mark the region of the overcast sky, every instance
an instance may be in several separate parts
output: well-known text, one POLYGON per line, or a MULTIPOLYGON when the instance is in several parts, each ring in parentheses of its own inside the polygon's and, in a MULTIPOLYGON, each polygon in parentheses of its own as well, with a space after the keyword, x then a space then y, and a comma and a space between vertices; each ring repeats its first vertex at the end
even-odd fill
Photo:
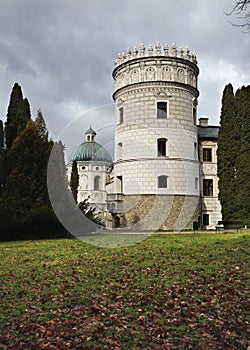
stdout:
POLYGON ((200 94, 197 117, 208 116, 211 124, 218 125, 222 92, 225 85, 231 82, 236 90, 240 86, 250 84, 250 34, 243 34, 240 29, 231 25, 229 21, 235 19, 224 14, 233 8, 234 0, 90 0, 0 0, 0 118, 5 120, 11 89, 16 81, 22 86, 23 94, 29 99, 34 119, 38 108, 42 111, 52 138, 60 137, 72 121, 82 136, 89 123, 95 129, 111 130, 114 121, 112 101, 113 84, 111 76, 117 54, 135 46, 139 47, 141 43, 154 45, 158 40, 162 45, 175 43, 177 47, 187 47, 196 53, 200 70, 199 81, 200 94))

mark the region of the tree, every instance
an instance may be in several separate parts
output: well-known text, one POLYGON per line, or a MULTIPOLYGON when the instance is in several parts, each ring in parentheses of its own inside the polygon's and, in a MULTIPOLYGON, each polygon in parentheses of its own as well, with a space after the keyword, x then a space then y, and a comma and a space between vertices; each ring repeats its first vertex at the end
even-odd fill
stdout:
POLYGON ((77 204, 77 198, 79 182, 79 178, 77 166, 77 162, 75 159, 72 164, 72 169, 71 173, 70 186, 72 193, 74 199, 77 204))
POLYGON ((3 123, 1 119, 0 121, 0 196, 1 196, 3 189, 3 188, 5 181, 5 156, 6 154, 4 146, 4 136, 3 123))
POLYGON ((0 149, 3 149, 4 147, 4 134, 3 123, 1 119, 0 122, 0 149))
POLYGON ((250 223, 250 204, 249 200, 250 192, 250 179, 249 181, 250 168, 250 86, 239 88, 234 96, 232 84, 228 84, 225 88, 223 93, 221 115, 221 125, 218 137, 218 151, 217 149, 218 161, 219 193, 219 197, 222 207, 222 214, 223 220, 239 220, 249 225, 250 223))
POLYGON ((244 29, 248 32, 250 31, 250 0, 235 0, 235 5, 234 5, 232 10, 226 15, 229 15, 236 14, 238 19, 242 22, 241 23, 235 24, 234 22, 233 25, 244 29))
POLYGON ((37 116, 35 121, 39 137, 46 142, 48 141, 48 133, 45 121, 42 114, 41 110, 39 109, 37 113, 37 116))
POLYGON ((85 199, 81 202, 80 202, 78 206, 81 211, 88 219, 97 224, 99 225, 103 224, 101 222, 95 214, 96 208, 92 205, 89 202, 90 195, 89 197, 85 199))
POLYGON ((237 154, 236 145, 236 120, 235 99, 232 85, 228 84, 223 91, 220 127, 218 138, 218 148, 217 152, 218 160, 218 174, 219 180, 218 184, 219 190, 219 197, 222 207, 222 214, 223 220, 232 220, 237 218, 237 214, 235 208, 236 179, 236 152, 237 154))
POLYGON ((238 150, 236 160, 236 167, 237 171, 236 178, 237 192, 236 201, 237 211, 239 219, 250 226, 250 203, 249 199, 250 195, 250 132, 250 86, 245 87, 243 86, 242 88, 237 90, 235 98, 236 100, 237 115, 238 133, 239 133, 238 140, 238 150))
POLYGON ((47 189, 47 166, 52 144, 40 137, 36 123, 31 118, 24 129, 13 142, 11 148, 8 152, 8 158, 10 166, 10 170, 2 196, 0 207, 0 214, 1 238, 10 239, 16 239, 48 237, 55 236, 57 229, 62 233, 62 228, 53 212, 50 202, 47 189))
POLYGON ((5 128, 6 148, 9 150, 13 141, 17 135, 16 124, 16 116, 18 112, 20 105, 20 104, 23 100, 22 89, 21 91, 21 86, 16 83, 15 83, 12 90, 10 97, 10 101, 9 103, 7 115, 7 120, 5 123, 5 128))
POLYGON ((29 102, 27 98, 26 98, 19 102, 18 110, 14 121, 16 132, 16 133, 15 137, 19 135, 20 133, 25 127, 28 121, 30 120, 31 116, 30 107, 29 102))
POLYGON ((83 236, 88 233, 92 232, 96 229, 96 225, 85 216, 82 213, 77 206, 66 180, 66 170, 64 158, 63 146, 61 142, 56 142, 53 147, 50 157, 48 167, 48 173, 47 177, 48 189, 51 202, 55 213, 57 217, 68 232, 72 235, 78 237, 83 236))

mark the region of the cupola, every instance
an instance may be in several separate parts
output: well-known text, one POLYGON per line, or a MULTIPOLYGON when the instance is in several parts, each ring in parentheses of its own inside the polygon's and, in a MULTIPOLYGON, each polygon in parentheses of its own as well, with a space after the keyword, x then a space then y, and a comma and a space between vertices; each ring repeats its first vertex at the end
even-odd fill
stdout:
POLYGON ((90 125, 90 127, 85 133, 86 138, 86 142, 95 142, 96 133, 91 127, 90 125))
POLYGON ((70 158, 70 162, 73 162, 74 160, 78 161, 87 162, 97 162, 106 163, 111 165, 112 163, 112 158, 109 153, 104 147, 97 143, 95 139, 96 137, 96 132, 90 127, 85 133, 86 138, 85 141, 78 146, 73 153, 70 158))

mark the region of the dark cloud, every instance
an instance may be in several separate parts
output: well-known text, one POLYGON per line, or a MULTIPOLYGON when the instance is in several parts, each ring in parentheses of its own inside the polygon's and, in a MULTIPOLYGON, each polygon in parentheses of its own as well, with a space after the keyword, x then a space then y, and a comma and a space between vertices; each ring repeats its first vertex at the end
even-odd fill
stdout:
MULTIPOLYGON (((188 47, 197 54, 200 70, 199 85, 201 94, 199 101, 199 114, 211 116, 213 124, 218 124, 222 89, 230 81, 237 87, 249 83, 249 35, 243 33, 229 23, 229 18, 224 14, 232 8, 234 0, 213 0, 209 1, 191 0, 177 0, 173 1, 157 0, 151 2, 140 0, 94 0, 90 1, 48 0, 39 1, 29 0, 1 0, 0 23, 0 115, 5 116, 10 92, 15 80, 22 85, 24 94, 30 101, 34 115, 38 107, 42 109, 52 136, 57 135, 71 120, 92 108, 111 103, 113 86, 111 74, 114 60, 118 53, 124 51, 129 47, 139 46, 141 42, 154 45, 157 41, 170 44, 175 42, 177 46, 188 47)), ((105 122, 114 117, 105 117, 105 122)), ((96 122, 92 116, 93 128, 96 122)))

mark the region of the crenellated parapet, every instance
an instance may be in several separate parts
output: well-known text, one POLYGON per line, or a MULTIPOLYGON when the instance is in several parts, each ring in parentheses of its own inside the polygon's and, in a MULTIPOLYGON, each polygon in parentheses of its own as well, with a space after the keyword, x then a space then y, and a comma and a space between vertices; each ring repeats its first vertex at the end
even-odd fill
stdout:
POLYGON ((187 48, 184 50, 183 48, 177 49, 176 45, 172 43, 171 49, 166 43, 162 49, 160 42, 157 42, 155 48, 155 50, 152 45, 149 45, 147 49, 146 48, 142 43, 139 49, 139 51, 135 46, 133 50, 132 51, 129 47, 126 52, 120 53, 118 55, 115 61, 115 67, 119 66, 119 65, 131 60, 144 57, 160 56, 169 57, 175 57, 187 60, 195 64, 197 64, 198 63, 194 52, 192 52, 187 48))
POLYGON ((196 56, 187 49, 177 49, 174 43, 170 49, 166 43, 162 50, 160 43, 158 42, 155 47, 155 51, 150 44, 147 50, 142 43, 139 51, 136 47, 132 52, 129 48, 126 54, 119 55, 116 60, 116 64, 113 73, 115 91, 125 87, 128 88, 132 85, 141 83, 146 85, 154 83, 158 84, 160 82, 167 84, 183 84, 197 90, 197 79, 199 72, 196 56))

